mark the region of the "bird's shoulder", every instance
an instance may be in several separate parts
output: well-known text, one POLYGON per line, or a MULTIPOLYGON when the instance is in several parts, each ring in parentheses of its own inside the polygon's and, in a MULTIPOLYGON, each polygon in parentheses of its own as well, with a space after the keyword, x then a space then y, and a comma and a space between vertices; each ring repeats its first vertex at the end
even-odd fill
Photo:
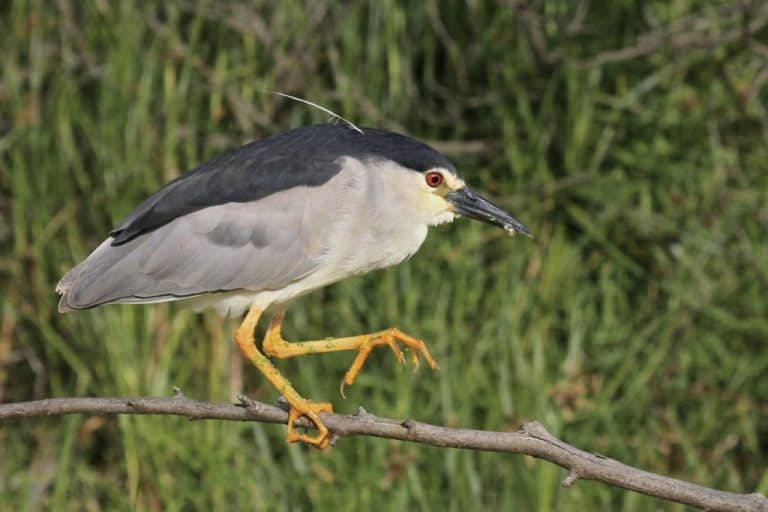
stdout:
POLYGON ((340 170, 335 158, 326 151, 322 151, 322 134, 315 130, 292 130, 292 131, 250 143, 216 156, 165 185, 143 201, 109 234, 113 237, 112 245, 120 245, 143 233, 156 229, 176 218, 204 208, 232 202, 245 202, 254 201, 280 191, 301 185, 318 186, 325 182, 340 170))
POLYGON ((120 245, 142 234, 158 228, 177 218, 208 207, 234 202, 256 201, 272 194, 299 186, 316 187, 324 184, 341 170, 340 157, 348 156, 361 159, 372 156, 387 158, 413 169, 426 168, 437 165, 450 166, 445 158, 427 145, 406 136, 384 130, 364 129, 362 133, 346 125, 318 124, 303 127, 250 143, 217 156, 170 182, 139 204, 111 233, 113 245, 120 245))

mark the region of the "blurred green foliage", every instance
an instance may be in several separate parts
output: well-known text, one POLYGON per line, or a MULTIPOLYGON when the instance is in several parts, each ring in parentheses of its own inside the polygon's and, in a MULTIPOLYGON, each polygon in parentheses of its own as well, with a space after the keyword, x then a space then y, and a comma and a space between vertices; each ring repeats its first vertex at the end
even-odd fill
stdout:
MULTIPOLYGON (((264 92, 280 90, 320 102, 361 124, 401 130, 436 143, 476 187, 497 198, 536 233, 536 240, 510 239, 501 231, 466 221, 435 230, 417 257, 395 268, 347 281, 308 296, 290 312, 285 329, 292 340, 360 333, 396 325, 427 340, 442 369, 439 373, 404 371, 382 350, 342 401, 336 389, 352 354, 325 355, 278 362, 300 391, 317 400, 332 398, 338 411, 352 412, 360 404, 376 414, 487 429, 512 429, 533 417, 566 441, 646 469, 733 491, 768 493, 768 243, 768 34, 764 2, 650 1, 544 1, 307 2, 141 2, 9 0, 0 4, 0 311, 0 401, 13 401, 54 396, 168 395, 175 384, 191 397, 228 402, 240 391, 271 402, 277 395, 253 368, 243 364, 231 340, 235 323, 169 306, 112 306, 65 316, 57 314, 54 287, 61 273, 83 258, 137 202, 168 180, 228 147, 324 118, 323 114, 264 92)), ((587 481, 561 489, 562 469, 525 457, 443 450, 368 438, 345 439, 325 453, 284 443, 282 427, 157 417, 76 417, 0 423, 0 508, 7 510, 309 510, 466 510, 471 508, 536 510, 679 510, 683 508, 587 481)))

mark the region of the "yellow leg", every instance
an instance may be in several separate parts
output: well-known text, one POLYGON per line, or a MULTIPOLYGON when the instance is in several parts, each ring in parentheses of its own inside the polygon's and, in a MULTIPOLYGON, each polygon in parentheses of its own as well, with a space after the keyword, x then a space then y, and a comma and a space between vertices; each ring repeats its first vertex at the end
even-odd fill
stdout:
POLYGON ((271 320, 263 344, 264 351, 271 356, 279 358, 288 358, 308 354, 342 351, 357 350, 358 354, 341 382, 341 391, 343 396, 344 386, 353 384, 356 377, 373 348, 382 345, 388 345, 401 364, 405 364, 405 357, 396 342, 402 343, 408 348, 414 366, 419 366, 419 353, 423 356, 431 368, 436 369, 437 365, 423 341, 410 336, 395 328, 391 328, 386 330, 370 334, 341 338, 323 340, 299 342, 286 342, 281 335, 281 326, 284 316, 284 312, 278 312, 271 320))
POLYGON ((324 448, 328 446, 330 441, 330 433, 318 416, 319 412, 332 412, 332 405, 328 403, 318 403, 310 401, 299 395, 286 378, 282 376, 265 355, 257 349, 254 338, 254 331, 262 312, 252 306, 236 333, 236 341, 242 353, 256 366, 284 397, 290 406, 288 428, 286 439, 289 443, 299 441, 304 442, 319 448, 324 448), (297 418, 305 416, 311 420, 317 428, 319 433, 315 436, 296 433, 294 425, 297 418))

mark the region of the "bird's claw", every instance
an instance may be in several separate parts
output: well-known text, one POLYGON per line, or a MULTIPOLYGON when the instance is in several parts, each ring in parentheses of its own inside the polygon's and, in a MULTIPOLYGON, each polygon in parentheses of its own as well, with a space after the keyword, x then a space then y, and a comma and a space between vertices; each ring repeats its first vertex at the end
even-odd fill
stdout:
POLYGON ((307 400, 303 400, 300 402, 290 404, 288 423, 288 431, 286 435, 286 443, 302 442, 320 449, 327 448, 331 443, 332 435, 324 424, 320 419, 318 413, 333 413, 332 404, 325 402, 314 402, 307 400), (306 434, 300 434, 295 431, 295 424, 296 420, 304 415, 314 424, 318 431, 318 435, 310 436, 306 434))
POLYGON ((340 390, 341 395, 345 397, 344 390, 346 385, 352 385, 371 351, 377 346, 386 344, 392 351, 399 363, 405 365, 406 359, 398 343, 402 343, 406 347, 415 371, 420 365, 420 356, 424 358, 432 369, 438 369, 438 366, 423 341, 408 335, 396 328, 392 328, 381 332, 370 335, 364 343, 359 347, 357 356, 341 381, 340 390))

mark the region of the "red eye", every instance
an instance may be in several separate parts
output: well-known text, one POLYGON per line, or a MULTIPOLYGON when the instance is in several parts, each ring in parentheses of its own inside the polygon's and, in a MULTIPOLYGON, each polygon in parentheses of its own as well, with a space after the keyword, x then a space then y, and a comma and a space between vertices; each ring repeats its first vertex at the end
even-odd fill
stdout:
POLYGON ((428 172, 426 175, 426 182, 430 187, 435 188, 441 185, 444 179, 442 174, 438 172, 428 172))

